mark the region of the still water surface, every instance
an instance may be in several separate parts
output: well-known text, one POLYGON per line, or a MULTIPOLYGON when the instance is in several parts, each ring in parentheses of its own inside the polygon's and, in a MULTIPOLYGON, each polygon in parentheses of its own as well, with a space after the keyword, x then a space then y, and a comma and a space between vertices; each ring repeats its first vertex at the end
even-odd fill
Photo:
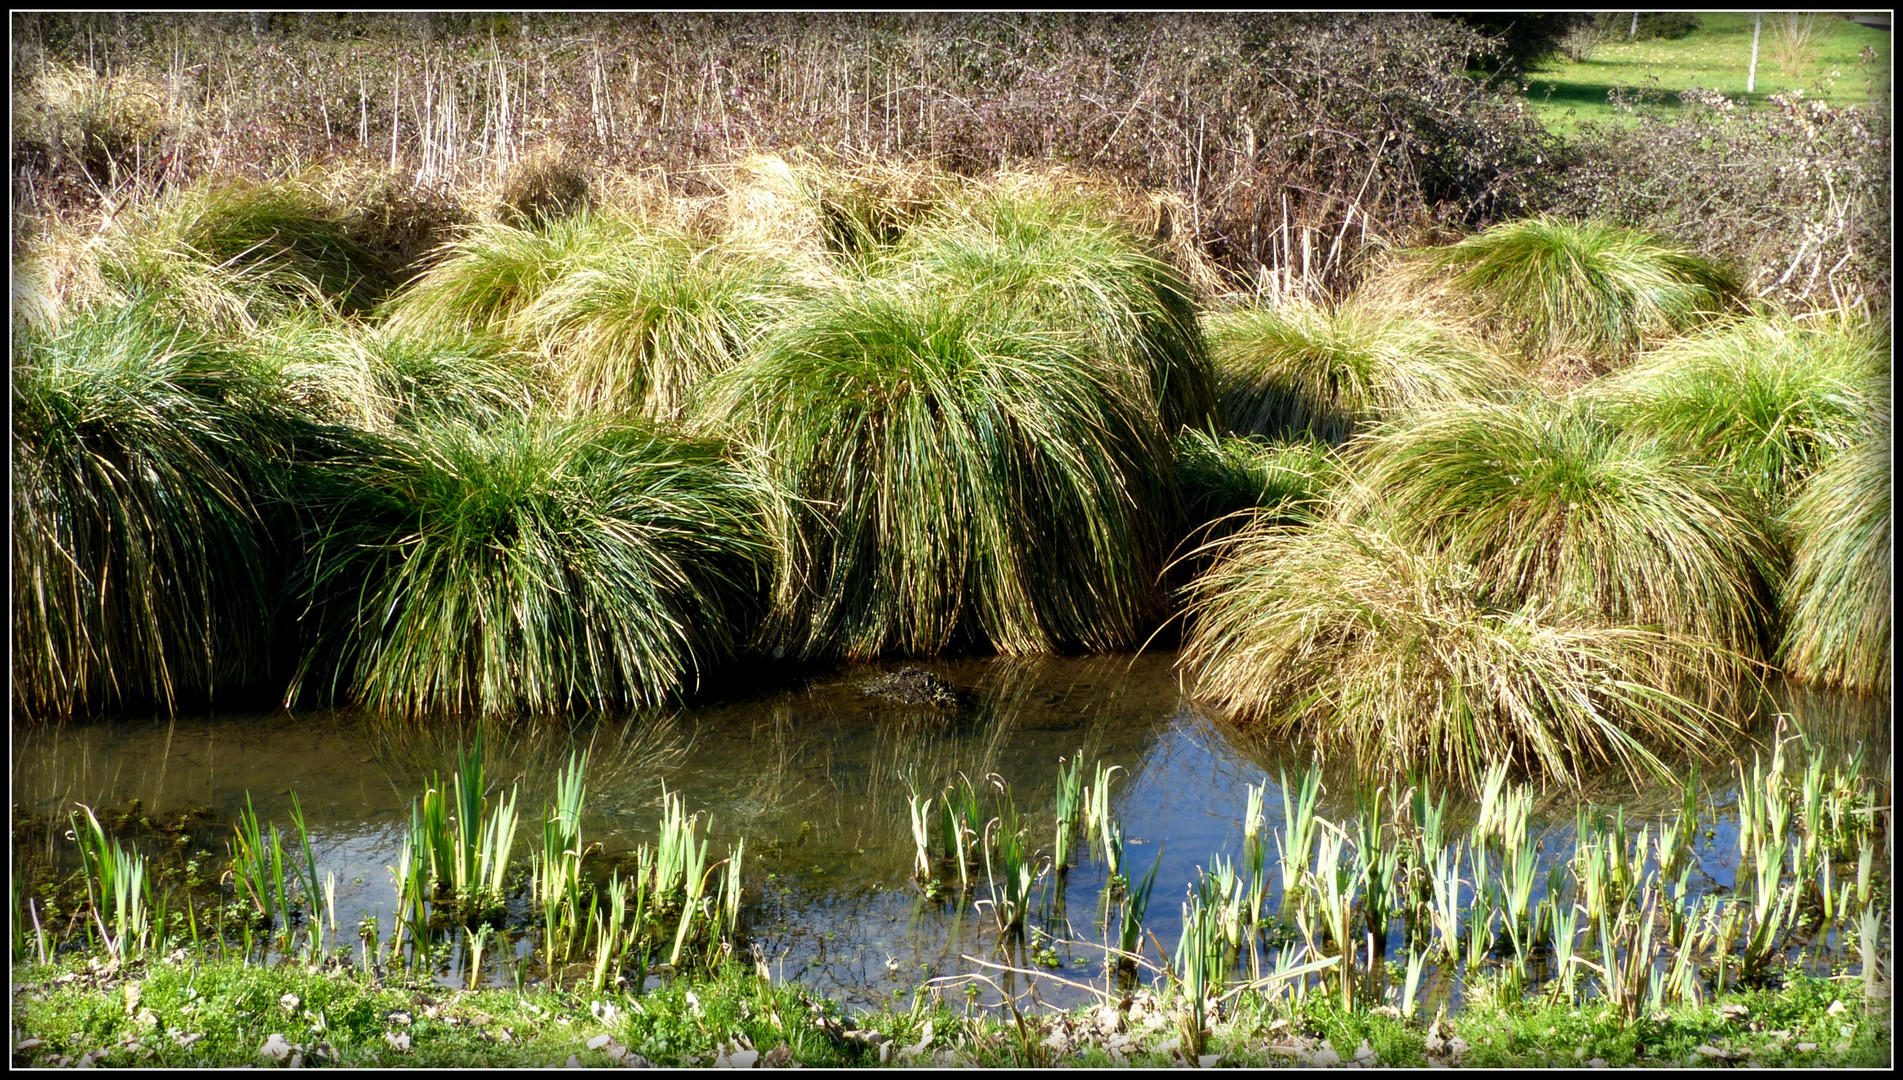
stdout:
MULTIPOLYGON (((1174 950, 1187 886, 1216 853, 1238 860, 1246 785, 1268 784, 1265 811, 1271 833, 1282 826, 1280 770, 1294 777, 1308 763, 1310 748, 1267 742, 1206 716, 1182 691, 1170 655, 955 661, 921 665, 967 691, 967 705, 955 710, 893 703, 864 693, 859 684, 898 665, 843 668, 789 688, 665 716, 487 729, 488 774, 502 790, 521 784, 519 856, 532 840, 555 773, 578 746, 590 750, 584 840, 611 854, 653 839, 663 789, 682 792, 689 810, 711 813, 710 859, 745 837, 746 932, 780 974, 864 1007, 932 978, 984 970, 967 957, 1024 965, 1023 952, 1000 953, 997 930, 967 895, 926 900, 910 881, 914 854, 906 810, 910 784, 933 795, 957 775, 1002 777, 1028 821, 1033 845, 1048 851, 1057 759, 1074 754, 1123 767, 1111 790, 1136 877, 1161 860, 1147 924, 1155 937, 1174 950)), ((15 820, 44 821, 40 835, 19 838, 59 860, 71 859, 63 820, 75 803, 115 807, 137 798, 150 812, 209 806, 220 822, 234 821, 249 794, 261 818, 288 825, 291 793, 297 793, 312 831, 320 872, 338 872, 337 916, 345 941, 361 913, 393 925, 391 873, 414 800, 438 770, 446 775, 473 729, 395 730, 355 714, 329 711, 93 722, 15 729, 12 782, 15 820)), ((1889 753, 1887 711, 1880 702, 1780 689, 1757 726, 1763 740, 1783 712, 1789 730, 1845 756, 1863 744, 1868 768, 1881 773, 1889 753)), ((1065 979, 1097 980, 1101 969, 1103 868, 1093 859, 1072 870, 1060 893, 1047 875, 1033 922, 1055 937, 1065 979)), ((1728 891, 1733 881, 1737 777, 1722 760, 1700 773, 1713 837, 1700 845, 1702 891, 1728 891)), ((1667 785, 1639 788, 1608 776, 1585 795, 1594 806, 1624 805, 1631 828, 1675 811, 1680 796, 1667 785)), ((1554 789, 1541 800, 1542 844, 1552 859, 1570 853, 1579 793, 1554 789)), ((1321 814, 1345 822, 1353 813, 1358 762, 1330 761, 1321 814)), ((1083 995, 1046 979, 1037 989, 1046 1003, 1075 1003, 1083 995)), ((441 973, 445 981, 467 980, 453 956, 441 973)), ((1452 823, 1468 809, 1450 799, 1452 823)), ((494 949, 497 979, 507 953, 494 949)))

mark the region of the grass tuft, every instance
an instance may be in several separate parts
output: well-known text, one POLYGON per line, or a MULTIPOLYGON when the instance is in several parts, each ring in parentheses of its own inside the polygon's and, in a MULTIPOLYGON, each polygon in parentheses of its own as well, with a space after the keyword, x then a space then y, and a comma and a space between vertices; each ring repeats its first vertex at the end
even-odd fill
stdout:
POLYGON ((550 221, 542 228, 524 228, 500 222, 472 225, 456 239, 440 247, 430 266, 388 302, 386 313, 389 326, 406 333, 434 336, 473 334, 495 338, 514 348, 531 349, 534 343, 524 324, 525 313, 554 282, 573 269, 584 256, 609 249, 631 236, 631 224, 611 215, 582 214, 550 221))
POLYGON ((1351 301, 1332 308, 1301 302, 1231 311, 1211 316, 1207 324, 1223 411, 1232 431, 1277 437, 1305 435, 1338 444, 1366 424, 1429 405, 1489 396, 1522 382, 1514 367, 1485 350, 1477 340, 1422 318, 1351 301))
POLYGON ((558 151, 542 150, 520 158, 504 177, 498 197, 498 216, 508 224, 529 229, 541 228, 558 219, 576 216, 591 209, 594 203, 588 174, 578 163, 558 151))
POLYGON ((1606 359, 1617 359, 1639 347, 1644 337, 1681 331, 1736 305, 1741 285, 1729 270, 1688 250, 1640 232, 1599 222, 1568 222, 1542 217, 1508 222, 1450 246, 1422 253, 1427 265, 1446 273, 1455 291, 1466 294, 1480 320, 1513 343, 1530 360, 1545 359, 1563 351, 1581 351, 1606 359))
POLYGON ((367 311, 395 286, 397 269, 390 254, 369 243, 346 209, 331 205, 318 193, 296 182, 258 183, 230 180, 200 185, 162 203, 142 217, 123 224, 102 253, 103 276, 123 294, 178 295, 178 311, 223 328, 247 328, 298 308, 336 309, 348 313, 367 311))
POLYGON ((494 716, 655 705, 693 687, 701 671, 727 659, 746 626, 767 555, 761 527, 761 483, 729 462, 719 444, 676 439, 626 419, 563 422, 531 417, 478 426, 444 419, 385 437, 365 437, 361 454, 339 456, 315 469, 305 485, 322 530, 311 543, 306 574, 313 644, 292 693, 328 680, 356 703, 403 719, 443 714, 494 716))
POLYGON ((1340 466, 1331 448, 1319 442, 1297 442, 1279 445, 1260 439, 1186 429, 1173 441, 1176 481, 1183 503, 1186 525, 1206 529, 1226 521, 1240 524, 1240 515, 1265 515, 1283 523, 1311 520, 1323 513, 1340 466))
POLYGON ((306 315, 280 319, 252 338, 249 353, 264 384, 273 389, 281 402, 306 419, 377 432, 438 417, 481 423, 526 415, 542 396, 527 357, 506 349, 496 340, 468 334, 442 336, 406 333, 381 324, 365 324, 306 315))
POLYGON ((887 282, 820 296, 795 313, 752 360, 710 383, 708 414, 735 427, 801 503, 784 525, 786 550, 793 553, 777 587, 772 639, 792 653, 865 658, 892 652, 931 654, 960 645, 984 644, 1011 655, 1065 648, 1108 649, 1130 644, 1150 603, 1169 507, 1168 452, 1141 381, 1100 370, 1078 337, 1012 319, 993 305, 953 302, 887 282))
POLYGON ((552 357, 568 408, 634 411, 659 419, 677 419, 694 387, 702 380, 739 362, 762 332, 799 294, 784 263, 760 251, 702 243, 682 233, 657 231, 632 235, 581 258, 522 313, 519 325, 552 357))
POLYGON ((229 351, 164 319, 150 302, 83 312, 54 332, 18 331, 14 343, 12 390, 14 647, 14 702, 28 716, 65 716, 89 710, 156 704, 169 710, 255 670, 268 620, 266 544, 252 499, 272 437, 248 406, 251 388, 229 351))
POLYGON ((1609 415, 1628 428, 1660 437, 1740 476, 1772 509, 1782 508, 1802 481, 1826 458, 1855 442, 1869 423, 1871 387, 1888 374, 1888 345, 1847 318, 1799 321, 1778 316, 1734 320, 1704 333, 1670 342, 1631 368, 1594 386, 1590 393, 1607 405, 1609 415))
POLYGON ((1841 687, 1862 695, 1891 693, 1892 668, 1891 617, 1893 545, 1891 485, 1892 460, 1886 416, 1879 432, 1837 455, 1806 483, 1787 515, 1796 539, 1794 565, 1783 591, 1784 634, 1778 660, 1792 678, 1828 687, 1841 687))
POLYGON ((1177 269, 1154 254, 1130 232, 1112 221, 1106 209, 1089 199, 1005 184, 972 187, 962 199, 949 199, 909 233, 894 253, 891 272, 916 279, 917 287, 968 298, 1055 330, 1078 334, 1108 378, 1134 371, 1146 381, 1165 432, 1205 423, 1215 406, 1211 364, 1197 319, 1195 290, 1177 269))
MULTIPOLYGON (((1585 404, 1541 401, 1520 404, 1464 403, 1421 414, 1361 439, 1357 461, 1360 488, 1345 498, 1350 514, 1376 508, 1392 518, 1402 540, 1431 546, 1473 566, 1502 604, 1554 604, 1573 614, 1699 638, 1738 658, 1762 656, 1761 635, 1768 625, 1776 561, 1761 510, 1746 488, 1721 473, 1698 465, 1659 443, 1622 433, 1585 404)), ((1708 673, 1715 679, 1738 674, 1729 662, 1708 673)))
POLYGON ((1724 725, 1714 707, 1728 704, 1723 684, 1683 681, 1678 673, 1720 664, 1711 646, 1654 629, 1604 626, 1545 604, 1502 605, 1462 561, 1405 545, 1385 526, 1362 526, 1331 519, 1311 528, 1254 526, 1232 538, 1216 566, 1192 585, 1191 629, 1182 662, 1196 674, 1196 692, 1234 715, 1353 759, 1399 770, 1426 770, 1472 786, 1494 761, 1577 784, 1602 764, 1637 773, 1663 770, 1654 748, 1696 751, 1724 725))

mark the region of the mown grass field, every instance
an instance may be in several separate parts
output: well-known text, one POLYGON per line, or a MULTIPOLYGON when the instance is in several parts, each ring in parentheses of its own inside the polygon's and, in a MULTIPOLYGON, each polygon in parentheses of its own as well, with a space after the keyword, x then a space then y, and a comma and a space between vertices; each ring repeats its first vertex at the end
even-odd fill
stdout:
POLYGON ((1834 12, 1819 13, 1813 57, 1792 71, 1778 64, 1773 47, 1775 13, 1766 13, 1754 93, 1746 94, 1753 25, 1752 12, 1698 12, 1698 27, 1682 39, 1626 42, 1621 35, 1599 47, 1586 62, 1574 63, 1559 54, 1536 66, 1525 79, 1529 100, 1542 121, 1564 134, 1584 122, 1611 120, 1628 114, 1613 104, 1610 92, 1662 91, 1659 105, 1674 111, 1684 108, 1676 93, 1698 87, 1760 104, 1774 94, 1797 89, 1838 106, 1870 100, 1872 90, 1890 85, 1891 32, 1855 23, 1834 12), (1859 55, 1867 45, 1875 56, 1867 63, 1859 55))

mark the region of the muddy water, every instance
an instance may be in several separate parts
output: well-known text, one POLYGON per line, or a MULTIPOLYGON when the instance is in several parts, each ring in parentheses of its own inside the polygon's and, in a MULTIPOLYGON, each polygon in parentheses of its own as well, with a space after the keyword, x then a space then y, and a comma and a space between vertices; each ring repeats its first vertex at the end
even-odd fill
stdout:
MULTIPOLYGON (((1310 748, 1268 743, 1208 718, 1180 690, 1170 653, 1081 659, 977 660, 922 665, 966 692, 962 708, 900 705, 866 694, 860 683, 897 665, 841 669, 788 688, 664 717, 484 728, 490 776, 502 789, 520 783, 525 852, 556 771, 577 747, 590 750, 584 839, 612 855, 653 838, 663 787, 712 817, 712 858, 744 836, 748 935, 778 972, 866 1006, 934 977, 988 971, 978 961, 1026 966, 1022 949, 1001 953, 991 917, 967 895, 926 900, 912 884, 913 846, 905 811, 910 784, 933 794, 958 775, 1003 778, 1029 823, 1033 845, 1049 850, 1057 759, 1072 754, 1122 766, 1112 802, 1129 838, 1128 861, 1137 875, 1160 863, 1147 927, 1173 950, 1186 888, 1215 853, 1238 859, 1246 785, 1266 783, 1268 827, 1281 827, 1280 769, 1293 776, 1308 762, 1310 748)), ((15 819, 47 823, 15 839, 63 861, 72 857, 62 821, 75 803, 169 811, 207 805, 217 821, 232 822, 249 795, 262 818, 288 824, 291 792, 299 795, 321 870, 338 872, 337 916, 343 928, 366 912, 392 926, 391 874, 412 801, 478 729, 402 730, 338 711, 121 721, 15 729, 12 780, 15 819)), ((1103 868, 1089 859, 1057 889, 1047 876, 1032 923, 1055 936, 1061 978, 1095 980, 1101 969, 1103 868)), ((1878 702, 1781 690, 1758 726, 1762 738, 1780 711, 1794 730, 1842 755, 1863 743, 1873 767, 1882 770, 1888 753, 1887 712, 1878 702)), ((1716 832, 1700 850, 1704 891, 1729 890, 1735 858, 1735 776, 1708 765, 1702 777, 1716 832)), ((1586 795, 1593 804, 1625 806, 1632 825, 1677 807, 1678 793, 1609 777, 1586 795)), ((1556 791, 1542 799, 1544 844, 1555 857, 1570 848, 1578 794, 1556 791)), ((1356 762, 1331 762, 1321 813, 1343 821, 1354 812, 1356 762)), ((1077 1001, 1081 993, 1041 979, 1040 998, 1053 1004, 1077 1001)), ((453 954, 441 969, 444 980, 465 979, 453 954)), ((497 949, 493 977, 502 978, 507 951, 497 949)))

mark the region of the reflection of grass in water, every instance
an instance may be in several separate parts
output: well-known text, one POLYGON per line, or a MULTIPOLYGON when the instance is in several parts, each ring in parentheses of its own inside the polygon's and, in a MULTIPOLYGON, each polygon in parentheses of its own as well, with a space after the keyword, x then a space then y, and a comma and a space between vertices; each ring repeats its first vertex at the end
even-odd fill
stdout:
POLYGON ((584 781, 589 792, 616 792, 619 802, 633 802, 633 793, 651 790, 658 799, 659 787, 694 751, 692 736, 675 717, 660 716, 629 719, 550 720, 457 718, 423 726, 366 715, 364 723, 375 741, 377 761, 392 773, 391 782, 406 791, 427 782, 428 777, 456 760, 457 748, 479 743, 489 750, 488 770, 500 786, 520 785, 523 807, 540 806, 554 797, 558 777, 575 749, 586 749, 587 765, 584 781))

